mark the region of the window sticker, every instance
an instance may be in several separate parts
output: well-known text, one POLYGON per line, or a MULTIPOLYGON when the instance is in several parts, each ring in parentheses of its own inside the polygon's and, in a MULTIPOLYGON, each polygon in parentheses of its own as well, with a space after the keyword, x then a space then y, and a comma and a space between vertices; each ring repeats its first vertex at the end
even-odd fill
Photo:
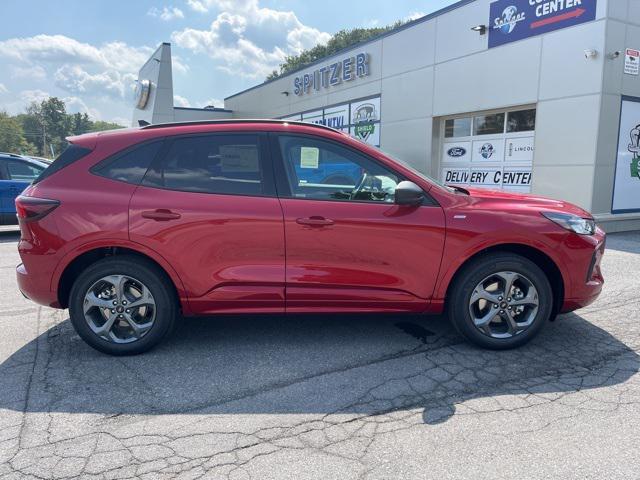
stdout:
POLYGON ((259 172, 259 167, 258 150, 255 145, 224 145, 219 148, 221 163, 220 167, 222 172, 227 173, 235 173, 239 172, 248 173, 254 173, 259 172))
POLYGON ((319 166, 319 149, 316 147, 306 147, 302 146, 300 154, 300 168, 317 169, 319 166))

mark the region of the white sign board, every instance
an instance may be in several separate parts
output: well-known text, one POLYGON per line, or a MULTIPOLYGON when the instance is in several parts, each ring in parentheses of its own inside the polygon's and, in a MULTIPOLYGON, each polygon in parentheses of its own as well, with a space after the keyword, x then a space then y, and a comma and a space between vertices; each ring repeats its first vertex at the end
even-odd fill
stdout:
POLYGON ((514 161, 521 161, 532 162, 534 154, 534 136, 526 136, 528 137, 506 138, 505 161, 509 162, 514 161))
POLYGON ((612 209, 612 213, 623 213, 640 211, 640 98, 625 97, 622 101, 617 154, 612 209))
POLYGON ((624 74, 637 75, 640 73, 640 50, 626 48, 625 51, 624 74))
POLYGON ((499 138, 495 139, 489 138, 485 138, 473 141, 472 148, 472 162, 502 162, 504 159, 504 148, 505 142, 504 138, 499 138))

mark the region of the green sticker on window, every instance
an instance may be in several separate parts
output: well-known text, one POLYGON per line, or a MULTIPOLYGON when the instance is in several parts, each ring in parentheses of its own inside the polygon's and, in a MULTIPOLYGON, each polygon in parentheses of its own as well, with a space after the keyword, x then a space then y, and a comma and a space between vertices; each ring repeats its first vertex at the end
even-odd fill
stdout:
POLYGON ((319 149, 315 147, 301 147, 300 158, 300 168, 317 169, 319 166, 319 149))

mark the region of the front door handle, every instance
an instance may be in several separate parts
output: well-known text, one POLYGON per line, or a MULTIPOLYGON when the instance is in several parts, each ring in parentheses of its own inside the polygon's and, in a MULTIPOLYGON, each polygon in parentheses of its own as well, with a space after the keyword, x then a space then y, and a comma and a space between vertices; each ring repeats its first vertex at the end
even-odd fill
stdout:
POLYGON ((311 226, 315 227, 330 226, 334 224, 333 220, 325 218, 321 216, 312 216, 307 218, 298 218, 296 221, 298 224, 311 226))
POLYGON ((155 210, 147 211, 143 211, 141 215, 144 218, 150 219, 158 221, 166 221, 180 219, 181 215, 178 213, 173 212, 167 209, 157 209, 155 210))

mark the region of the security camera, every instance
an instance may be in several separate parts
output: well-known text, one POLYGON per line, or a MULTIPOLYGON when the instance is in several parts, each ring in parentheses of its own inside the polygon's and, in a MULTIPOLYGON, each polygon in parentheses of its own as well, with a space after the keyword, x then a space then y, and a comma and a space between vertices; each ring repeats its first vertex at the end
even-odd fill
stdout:
POLYGON ((619 57, 621 53, 620 51, 614 51, 609 54, 608 57, 613 60, 619 57))
POLYGON ((597 50, 589 49, 585 49, 584 52, 585 58, 590 59, 596 58, 598 53, 597 50))

